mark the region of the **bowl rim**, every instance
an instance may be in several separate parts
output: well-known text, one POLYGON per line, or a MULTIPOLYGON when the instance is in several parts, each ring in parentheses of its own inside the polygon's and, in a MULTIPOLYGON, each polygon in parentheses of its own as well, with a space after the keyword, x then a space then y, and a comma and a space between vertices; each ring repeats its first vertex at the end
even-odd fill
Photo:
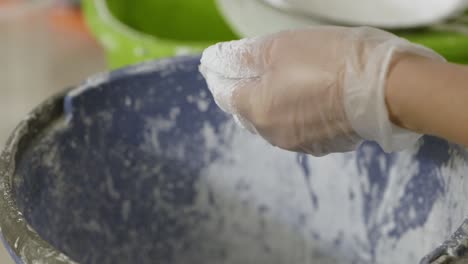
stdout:
POLYGON ((13 179, 15 174, 16 161, 21 153, 33 139, 35 135, 43 130, 51 121, 60 117, 61 113, 61 106, 66 92, 61 92, 48 99, 37 107, 28 115, 22 120, 10 136, 0 156, 0 210, 2 213, 0 216, 0 230, 5 246, 9 248, 10 255, 15 259, 18 259, 25 263, 30 263, 34 261, 38 261, 42 263, 61 264, 72 264, 76 263, 67 256, 59 251, 40 236, 28 223, 22 213, 15 204, 13 179))
MULTIPOLYGON (((105 27, 109 28, 113 31, 119 34, 128 38, 135 39, 142 41, 157 41, 164 44, 174 46, 174 48, 179 47, 179 46, 188 48, 193 46, 193 48, 204 47, 212 44, 216 42, 216 40, 180 40, 163 37, 154 36, 137 30, 126 24, 114 16, 109 9, 107 4, 107 0, 87 0, 83 3, 92 10, 89 12, 94 12, 98 14, 100 18, 94 18, 87 16, 87 20, 92 20, 100 24, 105 27)), ((233 33, 237 33, 228 22, 224 19, 227 27, 229 27, 233 33)), ((222 13, 221 12, 218 7, 218 12, 222 13)))

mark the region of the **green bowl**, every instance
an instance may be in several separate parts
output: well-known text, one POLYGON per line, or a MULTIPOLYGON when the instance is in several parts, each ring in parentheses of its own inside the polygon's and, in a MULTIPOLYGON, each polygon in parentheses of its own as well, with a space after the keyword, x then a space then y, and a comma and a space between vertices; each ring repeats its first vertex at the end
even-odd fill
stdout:
POLYGON ((189 54, 199 53, 206 47, 214 43, 238 38, 226 23, 218 11, 214 0, 88 0, 84 0, 83 4, 86 20, 92 31, 105 48, 109 66, 115 68, 147 60, 189 54))
MULTIPOLYGON (((216 6, 215 0, 83 0, 86 19, 91 29, 105 48, 110 68, 116 68, 149 60, 180 55, 200 53, 204 48, 216 42, 237 39, 238 37, 228 25, 221 15, 216 6)), ((433 49, 446 57, 449 61, 468 64, 468 12, 465 15, 441 25, 420 29, 401 31, 395 33, 412 41, 426 46, 433 49)))
POLYGON ((439 24, 430 27, 418 29, 393 32, 398 35, 407 39, 413 42, 421 44, 434 50, 445 57, 449 61, 464 64, 468 64, 468 12, 465 12, 464 14, 455 19, 439 24))

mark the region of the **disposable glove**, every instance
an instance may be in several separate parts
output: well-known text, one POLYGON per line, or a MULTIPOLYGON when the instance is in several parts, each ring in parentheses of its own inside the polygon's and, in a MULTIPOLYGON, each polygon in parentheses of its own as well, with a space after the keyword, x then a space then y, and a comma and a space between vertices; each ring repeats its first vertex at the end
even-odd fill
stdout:
POLYGON ((386 152, 399 151, 415 143, 421 135, 399 127, 391 123, 385 101, 385 91, 387 75, 390 67, 404 54, 414 54, 437 60, 444 60, 441 56, 426 48, 409 42, 390 33, 376 29, 365 27, 353 28, 329 26, 319 26, 310 28, 283 32, 255 38, 216 44, 206 49, 202 56, 200 69, 216 102, 220 108, 229 113, 245 128, 260 135, 273 145, 285 149, 320 156, 335 152, 344 152, 353 150, 364 140, 376 141, 386 152))

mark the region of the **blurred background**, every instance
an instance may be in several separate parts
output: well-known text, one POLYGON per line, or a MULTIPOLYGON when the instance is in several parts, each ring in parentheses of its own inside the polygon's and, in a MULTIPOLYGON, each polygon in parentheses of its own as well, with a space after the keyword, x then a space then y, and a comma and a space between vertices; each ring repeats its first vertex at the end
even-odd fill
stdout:
MULTIPOLYGON (((87 77, 96 73, 151 59, 198 53, 211 43, 272 32, 282 29, 319 24, 353 24, 352 21, 333 21, 322 14, 315 17, 305 16, 276 3, 282 1, 264 0, 61 0, 0 0, 0 149, 5 143, 8 136, 21 119, 37 105, 51 95, 81 82, 87 77)), ((391 18, 385 21, 396 34, 432 48, 453 62, 468 63, 468 14, 465 0, 439 1, 439 3, 453 3, 446 10, 436 6, 433 11, 440 11, 429 24, 425 16, 418 20, 408 20, 400 27, 394 24, 391 18)), ((13 264, 7 256, 4 248, 0 245, 0 264, 13 264)), ((417 14, 430 13, 431 10, 422 11, 417 14)), ((361 21, 356 21, 356 25, 366 25, 361 21)))
MULTIPOLYGON (((104 51, 91 35, 85 25, 78 1, 56 1, 0 0, 0 148, 3 148, 8 136, 21 119, 37 105, 51 95, 80 82, 89 75, 105 70, 104 51)), ((7 255, 6 251, 1 244, 0 249, 0 264, 9 264, 13 263, 7 255)))
POLYGON ((105 62, 102 49, 91 36, 84 23, 78 4, 74 1, 56 1, 0 0, 0 140, 0 147, 4 144, 9 134, 18 122, 35 106, 49 96, 65 88, 78 83, 87 76, 105 69, 105 62))

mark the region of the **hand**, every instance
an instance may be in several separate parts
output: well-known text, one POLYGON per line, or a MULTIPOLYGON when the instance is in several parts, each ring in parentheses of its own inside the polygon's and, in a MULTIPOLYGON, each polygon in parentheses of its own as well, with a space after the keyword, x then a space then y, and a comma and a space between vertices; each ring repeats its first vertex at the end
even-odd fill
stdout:
POLYGON ((262 37, 218 44, 209 48, 203 53, 200 68, 217 103, 225 111, 232 114, 245 127, 251 131, 260 135, 273 145, 289 150, 303 152, 319 156, 334 152, 343 152, 353 150, 363 139, 376 141, 387 151, 395 151, 407 147, 421 136, 393 125, 390 121, 385 101, 385 90, 387 74, 392 64, 403 54, 411 53, 437 60, 443 60, 440 56, 427 49, 380 30, 366 27, 356 28, 322 26, 305 29, 282 32, 262 37))

